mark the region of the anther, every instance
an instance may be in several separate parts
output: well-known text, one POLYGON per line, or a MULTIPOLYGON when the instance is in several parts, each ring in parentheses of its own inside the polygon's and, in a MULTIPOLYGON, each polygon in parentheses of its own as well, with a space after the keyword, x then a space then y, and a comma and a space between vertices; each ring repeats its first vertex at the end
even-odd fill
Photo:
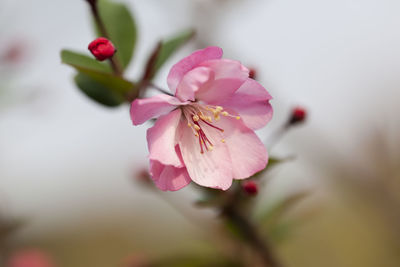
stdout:
POLYGON ((195 122, 199 121, 199 116, 197 115, 193 115, 193 117, 192 117, 194 121, 197 121, 195 122))
POLYGON ((198 131, 200 130, 200 127, 198 125, 194 125, 195 130, 198 131))
POLYGON ((236 119, 239 120, 240 120, 240 116, 236 116, 236 119))
POLYGON ((221 113, 223 116, 228 116, 230 114, 228 112, 224 111, 221 113))

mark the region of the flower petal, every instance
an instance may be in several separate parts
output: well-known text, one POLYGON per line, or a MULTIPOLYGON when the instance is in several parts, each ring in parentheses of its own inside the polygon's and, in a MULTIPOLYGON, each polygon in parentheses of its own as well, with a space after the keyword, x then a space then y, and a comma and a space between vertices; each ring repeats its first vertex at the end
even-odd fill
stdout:
POLYGON ((238 120, 235 118, 225 117, 216 123, 217 126, 224 129, 224 135, 225 143, 228 149, 232 163, 233 179, 242 179, 247 178, 265 168, 268 161, 268 155, 265 146, 254 132, 246 126, 242 120, 238 120))
POLYGON ((208 60, 201 63, 200 66, 208 67, 214 71, 216 80, 226 78, 233 78, 240 79, 244 81, 249 77, 249 70, 238 61, 226 59, 215 59, 213 60, 208 60))
POLYGON ((248 78, 249 74, 249 70, 243 66, 240 62, 232 60, 224 59, 220 59, 216 60, 212 60, 206 61, 199 65, 202 66, 207 67, 213 71, 214 77, 214 81, 208 83, 208 86, 203 86, 196 94, 196 98, 205 102, 209 104, 214 104, 222 101, 227 98, 231 97, 241 86, 248 78))
POLYGON ((201 153, 199 138, 195 136, 192 130, 185 123, 181 123, 179 128, 182 134, 179 142, 179 146, 181 151, 183 160, 186 166, 187 171, 192 180, 196 183, 203 186, 225 190, 231 186, 232 182, 232 164, 227 147, 221 142, 222 136, 220 132, 214 129, 207 129, 206 127, 202 127, 209 140, 213 143, 214 147, 212 151, 207 151, 201 153))
POLYGON ((209 81, 214 79, 212 70, 206 67, 197 67, 187 72, 183 77, 176 90, 176 95, 180 100, 185 101, 189 100, 194 101, 195 99, 195 93, 204 85, 209 81))
POLYGON ((134 125, 139 125, 152 118, 154 118, 167 113, 174 109, 177 105, 184 104, 175 97, 163 94, 161 94, 149 98, 141 99, 137 99, 131 103, 130 113, 131 119, 134 125))
POLYGON ((218 47, 208 47, 201 50, 196 51, 187 57, 186 57, 174 65, 171 69, 168 75, 167 82, 169 87, 171 91, 175 94, 177 87, 186 73, 197 66, 199 64, 204 61, 214 59, 220 59, 223 53, 222 49, 218 47))
POLYGON ((175 191, 180 189, 188 185, 191 181, 191 180, 187 172, 185 167, 179 168, 174 167, 169 165, 163 165, 158 161, 154 160, 150 160, 150 174, 156 185, 160 189, 164 191, 175 191))
POLYGON ((240 116, 244 123, 250 128, 254 130, 259 129, 266 125, 271 119, 273 114, 273 110, 271 105, 269 102, 272 98, 265 88, 258 83, 254 80, 248 79, 231 97, 219 103, 217 103, 227 109, 231 109, 237 112, 240 116))
POLYGON ((226 99, 230 98, 238 89, 242 85, 244 81, 239 79, 231 78, 225 78, 210 82, 206 85, 201 88, 196 94, 196 99, 203 101, 209 104, 217 104, 226 99))
POLYGON ((176 142, 176 135, 181 116, 181 109, 177 109, 167 114, 162 116, 156 121, 155 125, 147 130, 147 139, 149 152, 149 156, 150 160, 156 160, 165 165, 171 165, 175 167, 183 167, 183 163, 175 149, 176 142))

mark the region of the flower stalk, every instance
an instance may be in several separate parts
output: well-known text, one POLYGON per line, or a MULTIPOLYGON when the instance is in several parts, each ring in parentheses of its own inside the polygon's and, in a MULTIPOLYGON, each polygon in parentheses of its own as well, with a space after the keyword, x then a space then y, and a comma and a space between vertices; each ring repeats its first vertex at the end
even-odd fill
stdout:
MULTIPOLYGON (((88 3, 90 7, 91 12, 97 26, 102 36, 106 38, 111 40, 109 35, 99 13, 98 8, 98 1, 96 0, 86 0, 88 3)), ((108 59, 110 63, 111 67, 113 71, 116 76, 122 76, 123 72, 119 61, 116 56, 115 58, 114 56, 108 59)))

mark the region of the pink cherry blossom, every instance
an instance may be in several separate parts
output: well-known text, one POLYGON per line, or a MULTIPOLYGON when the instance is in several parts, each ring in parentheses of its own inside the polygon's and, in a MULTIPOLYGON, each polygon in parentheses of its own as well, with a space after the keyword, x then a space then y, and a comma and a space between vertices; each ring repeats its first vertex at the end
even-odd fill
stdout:
POLYGON ((147 138, 149 151, 150 171, 153 180, 160 189, 173 191, 181 189, 192 181, 202 186, 227 190, 231 185, 233 179, 245 179, 265 168, 268 161, 268 157, 266 149, 254 131, 266 125, 272 117, 271 96, 259 83, 249 77, 249 70, 239 62, 222 58, 222 49, 218 47, 209 47, 196 51, 173 66, 169 73, 167 80, 168 86, 174 96, 163 94, 144 99, 137 99, 132 103, 130 113, 133 124, 138 125, 152 118, 158 118, 154 126, 147 131, 147 138))

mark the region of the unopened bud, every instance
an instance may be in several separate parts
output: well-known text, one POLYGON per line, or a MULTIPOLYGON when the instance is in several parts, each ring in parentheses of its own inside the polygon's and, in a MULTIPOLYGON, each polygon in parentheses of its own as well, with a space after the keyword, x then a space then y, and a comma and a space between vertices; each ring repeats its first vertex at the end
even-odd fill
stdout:
POLYGON ((258 184, 255 182, 251 180, 249 181, 245 181, 242 185, 243 190, 249 195, 253 196, 257 195, 258 191, 258 184))
POLYGON ((153 183, 148 170, 144 169, 142 169, 135 173, 135 180, 141 184, 145 186, 153 186, 153 183))
POLYGON ((256 75, 257 73, 255 69, 253 68, 249 68, 249 78, 254 79, 256 79, 256 75))
POLYGON ((24 49, 23 45, 19 43, 16 43, 9 46, 4 55, 4 60, 8 63, 18 63, 22 58, 24 49))
POLYGON ((116 50, 114 46, 111 41, 106 38, 102 37, 99 37, 93 41, 89 44, 88 48, 93 55, 94 55, 97 60, 102 61, 103 61, 110 58, 115 54, 116 50))
POLYGON ((304 122, 306 118, 307 114, 306 110, 302 107, 296 107, 292 110, 291 115, 291 116, 288 123, 289 125, 293 125, 304 122))

